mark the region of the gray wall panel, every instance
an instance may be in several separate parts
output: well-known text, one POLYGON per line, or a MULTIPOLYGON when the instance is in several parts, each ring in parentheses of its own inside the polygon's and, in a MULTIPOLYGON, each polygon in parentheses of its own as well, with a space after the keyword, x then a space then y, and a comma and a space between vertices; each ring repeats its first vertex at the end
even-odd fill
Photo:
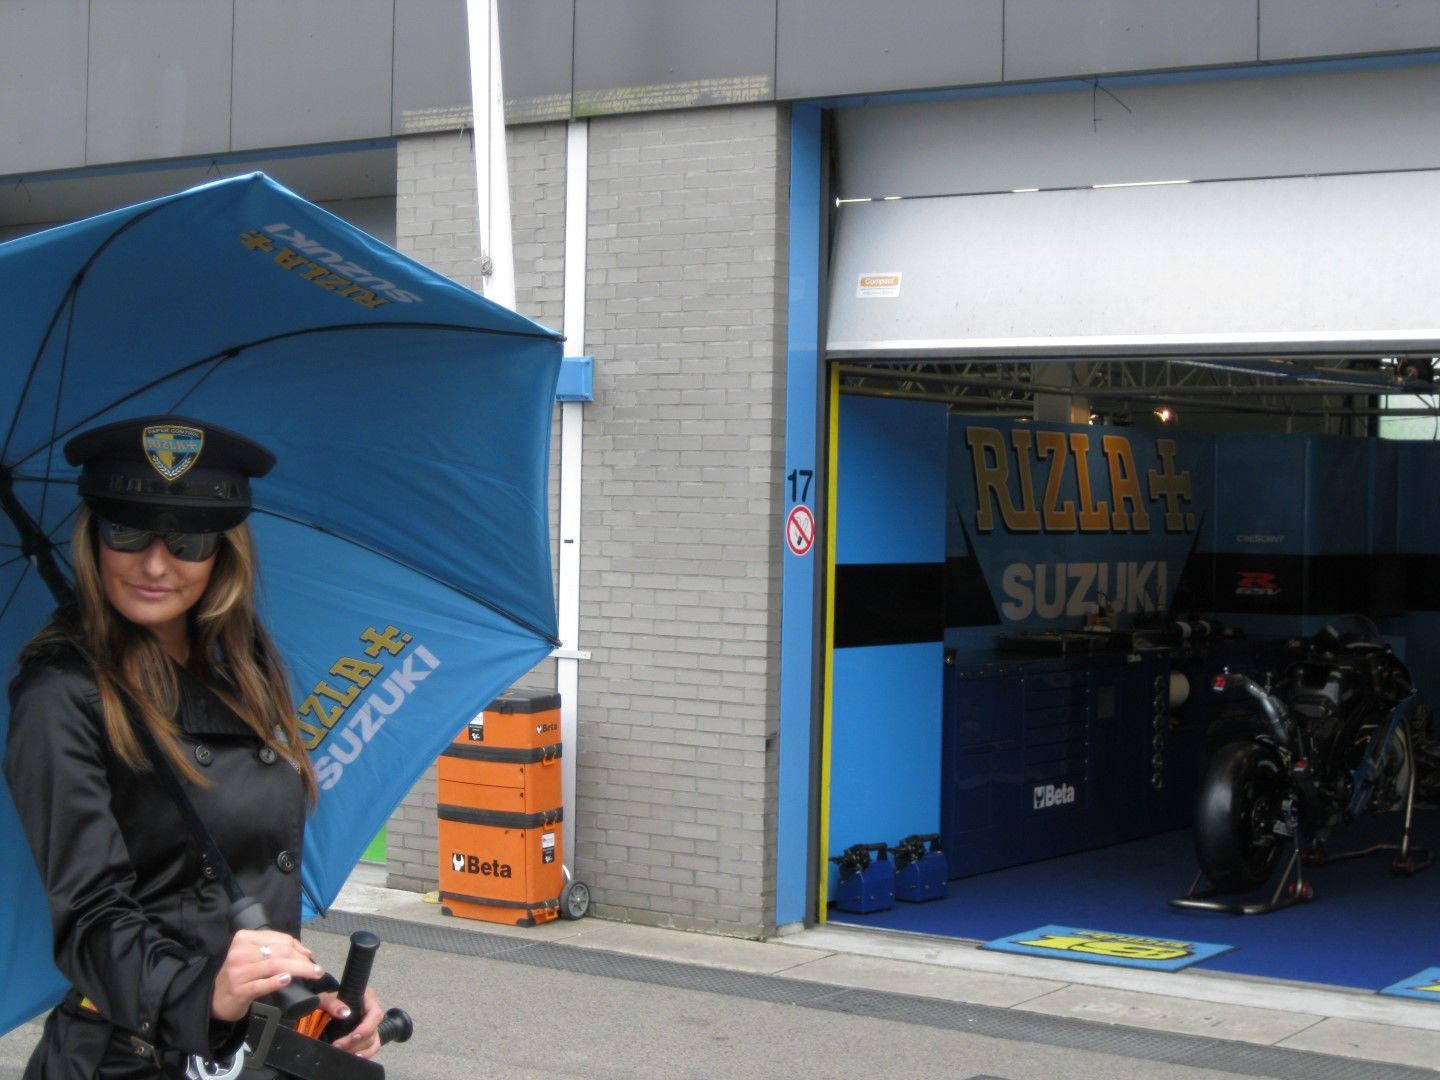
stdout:
POLYGON ((1270 353, 1429 347, 1440 335, 1440 264, 1415 259, 1415 238, 1440 231, 1440 173, 1430 170, 1099 190, 1083 189, 846 204, 839 211, 831 287, 828 345, 835 352, 909 356, 925 349, 964 354, 1059 355, 1204 350, 1270 353), (866 295, 863 279, 879 273, 901 275, 894 292, 866 295))
POLYGON ((1001 79, 1004 0, 897 0, 881 5, 869 0, 778 0, 776 96, 783 99, 866 92, 877 92, 995 82, 1001 79))
POLYGON ((1413 66, 1315 75, 1204 80, 1121 88, 1112 95, 1089 91, 1015 94, 836 111, 835 194, 842 198, 939 195, 1107 184, 1434 168, 1440 157, 1440 66, 1413 66))
POLYGON ((234 0, 134 0, 122 3, 112 1, 92 3, 86 158, 88 164, 211 153, 228 146, 230 127, 231 43, 234 0))
POLYGON ((574 86, 576 114, 635 112, 712 105, 749 103, 774 98, 776 0, 733 0, 723 5, 707 0, 576 0, 574 86))
POLYGON ((0 5, 0 174, 76 167, 84 163, 88 3, 84 0, 13 0, 0 5))
POLYGON ((342 9, 328 0, 247 0, 237 5, 235 23, 232 149, 241 150, 390 136, 394 0, 347 0, 342 9))
POLYGON ((1257 58, 1257 0, 1084 0, 1006 0, 1004 78, 1012 80, 1251 62, 1257 58))
POLYGON ((1440 0, 1260 0, 1260 56, 1261 60, 1304 58, 1340 53, 1393 51, 1440 47, 1440 0))
POLYGON ((574 40, 575 0, 500 0, 500 28, 503 53, 503 72, 507 123, 516 123, 568 119, 572 112, 571 84, 574 40))
POLYGON ((395 0, 393 133, 400 134, 455 128, 470 123, 469 69, 466 0, 395 0))

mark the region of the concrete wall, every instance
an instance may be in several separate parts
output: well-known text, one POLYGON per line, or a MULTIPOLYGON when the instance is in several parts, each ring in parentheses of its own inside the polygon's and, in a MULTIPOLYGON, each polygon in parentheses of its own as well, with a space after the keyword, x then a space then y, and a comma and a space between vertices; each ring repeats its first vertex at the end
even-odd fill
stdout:
MULTIPOLYGON (((764 105, 608 118, 590 122, 586 352, 595 357, 595 401, 585 406, 580 647, 593 655, 581 668, 577 756, 577 813, 566 829, 577 876, 591 885, 596 915, 758 937, 773 924, 781 487, 788 126, 784 109, 764 105)), ((474 285, 474 176, 468 140, 445 134, 400 140, 398 235, 401 248, 466 283, 474 285)), ((512 131, 509 147, 520 311, 561 330, 565 126, 540 125, 512 131)), ((426 777, 391 821, 389 881, 393 886, 432 890, 436 881, 434 777, 426 777)), ((553 688, 548 662, 525 684, 553 688)))
MULTIPOLYGON (((1433 0, 901 0, 730 0, 500 0, 500 14, 508 114, 512 123, 818 97, 1440 49, 1440 6, 1433 0)), ((454 130, 469 122, 470 104, 465 4, 456 0, 51 0, 44 3, 0 3, 0 175, 21 175, 114 163, 216 155, 454 130)))

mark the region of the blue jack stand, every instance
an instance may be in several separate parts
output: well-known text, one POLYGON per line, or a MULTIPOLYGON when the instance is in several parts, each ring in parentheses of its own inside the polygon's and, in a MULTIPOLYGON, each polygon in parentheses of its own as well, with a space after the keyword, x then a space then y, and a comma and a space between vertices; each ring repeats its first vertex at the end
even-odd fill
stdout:
POLYGON ((949 863, 940 848, 939 834, 915 834, 905 838, 895 847, 895 896, 898 901, 921 902, 942 899, 946 896, 949 863))
POLYGON ((839 865, 840 872, 833 905, 839 911, 858 914, 866 914, 892 908, 896 899, 894 865, 889 861, 887 844, 853 844, 840 855, 831 857, 830 861, 839 865), (877 854, 873 862, 870 855, 872 851, 877 854))

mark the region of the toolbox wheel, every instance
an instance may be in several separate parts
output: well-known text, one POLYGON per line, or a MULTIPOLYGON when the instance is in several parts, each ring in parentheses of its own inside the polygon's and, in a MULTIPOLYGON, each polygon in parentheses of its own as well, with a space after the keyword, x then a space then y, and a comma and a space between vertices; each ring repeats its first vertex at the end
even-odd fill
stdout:
POLYGON ((560 911, 562 918, 576 920, 584 917, 588 912, 590 905, 590 889, 586 884, 577 880, 571 880, 564 888, 560 897, 560 911))

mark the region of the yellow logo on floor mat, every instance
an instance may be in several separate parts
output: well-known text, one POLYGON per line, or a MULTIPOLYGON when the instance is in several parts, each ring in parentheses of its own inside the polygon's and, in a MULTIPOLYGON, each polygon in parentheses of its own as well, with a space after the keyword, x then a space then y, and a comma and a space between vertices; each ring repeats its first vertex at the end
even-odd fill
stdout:
POLYGON ((1067 935, 1048 933, 1032 939, 1017 939, 1017 944, 1060 952, 1071 952, 1115 959, 1158 961, 1176 960, 1194 955, 1189 943, 1089 931, 1078 931, 1067 935))

